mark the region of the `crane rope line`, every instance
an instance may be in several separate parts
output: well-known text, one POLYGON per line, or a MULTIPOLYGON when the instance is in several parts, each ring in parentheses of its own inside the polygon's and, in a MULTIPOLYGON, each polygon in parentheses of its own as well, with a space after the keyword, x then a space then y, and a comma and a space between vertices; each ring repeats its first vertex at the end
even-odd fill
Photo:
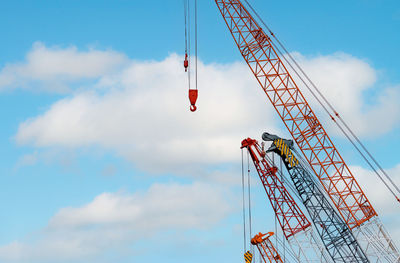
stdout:
POLYGON ((198 22, 197 14, 198 16, 197 7, 197 0, 195 0, 195 88, 197 91, 198 77, 198 31, 197 29, 198 25, 197 20, 198 22))
MULTIPOLYGON (((247 173, 248 195, 248 207, 249 225, 249 236, 251 239, 252 235, 252 224, 251 205, 251 191, 250 170, 250 154, 248 150, 247 152, 247 173)), ((253 255, 254 253, 254 248, 255 247, 251 246, 251 251, 253 255)))
POLYGON ((242 206, 243 224, 243 239, 244 245, 243 243, 244 249, 244 254, 247 250, 246 249, 246 222, 245 199, 245 192, 244 173, 244 163, 243 152, 243 148, 241 151, 241 163, 242 181, 242 206))
POLYGON ((188 49, 188 36, 187 29, 188 31, 187 26, 187 1, 189 0, 183 0, 184 12, 184 17, 185 33, 185 54, 187 53, 188 49))
POLYGON ((197 0, 194 0, 194 20, 191 16, 192 10, 191 12, 190 4, 191 0, 183 0, 184 7, 185 29, 185 56, 184 65, 185 71, 188 75, 189 101, 190 101, 190 111, 194 112, 198 108, 195 106, 198 96, 198 91, 197 87, 198 83, 198 44, 197 46, 198 38, 198 33, 197 26, 198 22, 197 7, 197 0), (192 75, 191 68, 192 68, 191 61, 191 38, 192 22, 194 22, 194 51, 195 55, 194 62, 194 81, 192 86, 192 82, 191 75, 192 75), (191 88, 194 84, 195 88, 191 88))
POLYGON ((191 28, 190 23, 190 1, 188 0, 184 0, 185 18, 185 33, 186 49, 185 54, 187 57, 188 64, 187 67, 188 68, 187 72, 188 77, 188 81, 189 91, 191 88, 191 76, 190 78, 191 72, 191 41, 190 37, 191 33, 190 32, 191 28))
POLYGON ((368 156, 370 157, 372 161, 384 175, 391 184, 397 191, 400 195, 400 189, 385 171, 364 145, 347 124, 340 116, 332 105, 326 98, 304 71, 293 57, 275 35, 248 1, 244 0, 249 7, 269 32, 272 37, 276 40, 280 47, 284 50, 285 54, 281 51, 279 47, 272 41, 271 42, 275 48, 289 66, 295 73, 296 75, 306 87, 322 107, 325 111, 331 118, 345 136, 351 143, 369 166, 392 194, 399 203, 400 199, 389 185, 382 176, 368 159, 366 155, 361 151, 353 139, 357 140, 357 142, 368 156), (294 67, 290 61, 285 57, 287 56, 292 61, 299 70, 326 104, 334 113, 334 114, 340 121, 350 133, 353 138, 350 137, 346 131, 336 120, 325 105, 310 87, 303 78, 294 67))

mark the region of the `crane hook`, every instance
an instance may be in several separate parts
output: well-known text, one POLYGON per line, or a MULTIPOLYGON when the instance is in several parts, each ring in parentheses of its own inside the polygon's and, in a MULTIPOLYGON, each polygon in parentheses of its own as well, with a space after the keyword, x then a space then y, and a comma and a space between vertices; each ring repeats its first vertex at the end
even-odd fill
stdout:
POLYGON ((198 90, 196 89, 189 89, 189 95, 190 105, 191 103, 190 109, 192 112, 196 111, 197 107, 195 106, 198 96, 198 90))

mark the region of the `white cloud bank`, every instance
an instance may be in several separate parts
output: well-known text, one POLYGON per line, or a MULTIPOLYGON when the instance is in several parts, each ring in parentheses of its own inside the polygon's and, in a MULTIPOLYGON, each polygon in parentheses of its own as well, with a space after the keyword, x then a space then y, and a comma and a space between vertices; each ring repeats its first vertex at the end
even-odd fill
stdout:
MULTIPOLYGON (((344 53, 338 53, 326 56, 319 56, 311 59, 296 53, 294 55, 302 66, 306 72, 328 100, 342 117, 358 135, 370 137, 378 136, 386 133, 393 129, 400 121, 400 89, 399 85, 384 89, 381 87, 373 89, 374 85, 379 85, 378 80, 378 72, 364 61, 344 53)), ((305 87, 303 90, 307 99, 322 113, 322 108, 305 87)), ((327 126, 333 126, 333 122, 326 118, 327 126)), ((333 130, 337 135, 339 130, 333 130)))
MULTIPOLYGON (((46 228, 41 231, 39 235, 35 235, 34 240, 22 241, 16 241, 0 247, 0 262, 68 262, 93 258, 116 249, 120 250, 138 241, 147 243, 150 238, 153 244, 157 244, 157 236, 167 234, 172 235, 187 230, 209 231, 229 215, 232 210, 233 204, 230 194, 221 188, 216 186, 200 183, 194 183, 189 185, 169 184, 156 184, 152 186, 145 192, 130 194, 121 192, 113 193, 104 193, 98 196, 91 202, 81 207, 70 207, 64 208, 51 218, 46 228)), ((170 236, 169 242, 173 242, 176 236, 170 236)))
MULTIPOLYGON (((183 71, 182 58, 174 54, 161 61, 126 61, 122 55, 112 51, 100 51, 92 50, 83 54, 73 47, 65 50, 49 48, 37 44, 29 54, 24 67, 30 68, 30 72, 40 71, 44 80, 57 77, 61 70, 50 69, 46 74, 42 66, 49 63, 40 62, 40 58, 29 59, 30 54, 38 52, 62 54, 69 53, 82 58, 72 60, 65 56, 54 55, 52 62, 59 65, 69 64, 71 70, 66 71, 72 79, 94 76, 99 76, 98 80, 67 97, 56 102, 44 113, 21 123, 15 138, 19 144, 41 147, 57 147, 72 148, 92 146, 99 146, 112 151, 135 163, 139 167, 148 171, 162 172, 171 171, 196 171, 206 166, 239 161, 238 149, 241 140, 248 136, 259 138, 263 131, 284 134, 276 128, 278 117, 244 62, 223 65, 199 63, 199 88, 198 111, 194 113, 189 112, 186 77, 183 71), (94 73, 74 71, 74 61, 79 66, 85 59, 103 65, 93 69, 94 73), (125 65, 116 70, 115 65, 125 65)), ((377 92, 377 96, 366 96, 376 81, 376 71, 364 61, 345 54, 338 54, 308 58, 298 55, 299 61, 343 116, 360 135, 379 135, 390 131, 398 124, 400 115, 399 90, 390 88, 377 92)), ((2 72, 19 66, 9 65, 2 72)), ((331 122, 328 117, 324 123, 331 122)), ((84 68, 90 67, 88 62, 84 68)))
POLYGON ((72 46, 67 48, 55 47, 46 47, 42 42, 36 42, 26 56, 26 61, 21 63, 7 64, 0 72, 0 90, 19 88, 43 90, 55 92, 64 92, 68 90, 67 84, 76 81, 81 81, 87 79, 95 79, 121 68, 128 60, 125 55, 114 51, 101 51, 92 49, 87 51, 79 51, 76 47, 72 46))

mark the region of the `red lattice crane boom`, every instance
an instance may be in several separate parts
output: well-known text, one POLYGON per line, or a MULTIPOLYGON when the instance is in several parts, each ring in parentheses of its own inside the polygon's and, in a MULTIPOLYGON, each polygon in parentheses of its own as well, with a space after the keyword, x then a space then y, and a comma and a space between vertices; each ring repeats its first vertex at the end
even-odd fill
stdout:
POLYGON ((294 139, 331 197, 350 228, 354 228, 376 215, 375 211, 322 126, 275 50, 270 39, 242 4, 239 0, 216 0, 219 9, 243 57, 294 139))

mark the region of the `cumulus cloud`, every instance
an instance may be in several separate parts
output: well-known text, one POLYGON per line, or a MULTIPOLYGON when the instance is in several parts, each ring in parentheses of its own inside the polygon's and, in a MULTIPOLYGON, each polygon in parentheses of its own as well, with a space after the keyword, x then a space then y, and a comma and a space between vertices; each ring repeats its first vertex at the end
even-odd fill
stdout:
POLYGON ((87 79, 96 79, 115 70, 120 69, 127 61, 126 55, 110 50, 103 51, 91 49, 87 51, 79 51, 76 47, 72 46, 67 48, 55 47, 46 47, 42 42, 36 42, 26 56, 26 61, 17 63, 8 63, 0 72, 0 90, 18 88, 43 90, 55 92, 65 91, 70 88, 66 84, 76 81, 81 81, 87 79))
MULTIPOLYGON (((395 244, 400 244, 400 233, 398 225, 398 217, 400 213, 400 205, 374 172, 359 166, 351 166, 350 168, 367 197, 376 210, 378 215, 388 231, 395 244)), ((387 173, 396 185, 400 187, 400 163, 396 166, 386 170, 387 173)))
MULTIPOLYGON (((71 69, 59 69, 50 74, 34 69, 36 64, 29 59, 20 65, 8 65, 2 71, 2 81, 9 79, 3 76, 18 76, 27 86, 38 80, 45 84, 59 76, 64 85, 83 79, 93 79, 88 88, 75 92, 56 102, 46 111, 20 124, 15 140, 21 145, 30 145, 40 148, 51 148, 74 149, 84 147, 100 147, 111 151, 133 162, 136 166, 151 172, 175 173, 214 176, 221 182, 227 182, 233 175, 225 170, 217 171, 209 168, 222 164, 239 162, 240 141, 248 136, 258 138, 264 130, 285 136, 277 127, 278 119, 271 105, 244 63, 218 64, 204 64, 199 62, 199 89, 198 111, 194 113, 189 112, 186 77, 183 71, 181 57, 173 54, 161 61, 127 61, 124 55, 112 53, 118 58, 116 63, 98 63, 111 66, 80 74, 71 69)), ((25 259, 29 256, 36 257, 43 251, 50 251, 54 254, 87 256, 95 254, 111 244, 146 235, 142 229, 179 228, 197 228, 210 227, 221 219, 228 212, 217 208, 226 206, 221 192, 201 183, 189 187, 177 186, 155 186, 145 193, 130 195, 118 193, 106 193, 97 197, 90 203, 82 207, 61 209, 50 221, 41 238, 32 245, 27 242, 15 242, 0 248, 0 255, 4 258, 25 259), (188 206, 189 201, 197 204, 196 212, 188 206), (160 207, 159 202, 166 206, 160 207)), ((367 99, 366 93, 377 90, 373 88, 377 80, 377 73, 368 63, 345 54, 338 54, 308 58, 297 54, 299 61, 317 84, 343 115, 362 135, 381 134, 392 129, 399 122, 398 90, 394 88, 377 92, 378 96, 367 99)), ((375 196, 368 171, 354 167, 361 183, 365 180, 366 188, 371 187, 367 194, 380 209, 390 212, 381 195, 375 196)), ((96 51, 80 52, 76 48, 62 49, 48 48, 42 45, 42 49, 58 54, 68 50, 72 54, 91 54, 96 51)), ((18 82, 11 78, 11 86, 18 82)))
MULTIPOLYGON (((368 198, 369 198, 379 214, 388 216, 393 215, 400 215, 400 206, 390 192, 380 180, 374 172, 366 169, 359 166, 352 166, 350 168, 355 176, 361 187, 365 191, 368 198)), ((385 170, 396 185, 400 186, 400 164, 390 169, 385 170)))
MULTIPOLYGON (((67 148, 98 146, 111 150, 136 164, 140 168, 155 172, 165 171, 184 172, 200 170, 206 165, 212 165, 239 161, 238 149, 241 140, 248 136, 259 138, 263 130, 283 135, 287 134, 277 128, 278 119, 271 105, 244 63, 220 64, 207 64, 199 63, 199 88, 198 111, 192 114, 188 109, 187 86, 186 77, 182 69, 182 58, 174 54, 161 61, 132 61, 119 71, 106 73, 97 81, 93 82, 92 89, 79 92, 54 103, 49 110, 40 115, 21 123, 15 138, 19 144, 41 147, 57 146, 67 148)), ((326 95, 337 107, 342 116, 349 121, 359 134, 377 135, 391 130, 399 121, 400 109, 397 100, 399 93, 396 89, 388 89, 381 91, 372 105, 365 98, 364 93, 370 90, 376 81, 376 71, 364 61, 345 54, 338 54, 309 58, 296 54, 300 62, 326 95), (378 125, 369 125, 372 121, 378 125)), ((330 123, 329 117, 322 123, 330 123)))
POLYGON ((59 146, 69 148, 95 145, 110 149, 132 161, 141 168, 153 171, 178 170, 187 172, 196 170, 206 164, 218 164, 240 160, 239 148, 241 140, 248 136, 259 136, 265 129, 275 133, 272 108, 266 101, 256 83, 244 65, 237 63, 229 65, 199 65, 200 85, 198 111, 194 113, 189 112, 186 79, 179 56, 171 55, 167 59, 157 62, 133 62, 120 73, 105 76, 96 85, 103 88, 101 93, 93 90, 82 92, 54 103, 48 111, 21 124, 15 139, 20 144, 32 144, 39 147, 59 146), (104 87, 108 87, 106 93, 104 87))
MULTIPOLYGON (((295 52, 296 60, 300 63, 306 72, 324 95, 342 117, 358 135, 365 136, 375 136, 385 134, 394 128, 400 121, 400 105, 398 102, 400 99, 400 86, 393 86, 385 89, 373 87, 377 85, 378 75, 377 71, 366 62, 345 53, 336 53, 332 55, 313 57, 309 58, 295 52), (370 125, 372 121, 375 125, 370 125)), ((298 82, 307 99, 312 103, 313 108, 318 110, 330 132, 338 134, 338 130, 333 128, 333 123, 327 115, 322 110, 322 108, 309 91, 302 84, 300 80, 298 82)))
POLYGON ((130 194, 121 192, 111 193, 104 193, 96 197, 89 203, 80 207, 69 207, 61 209, 50 220, 47 227, 41 231, 39 239, 35 234, 35 239, 30 241, 16 241, 0 247, 0 258, 2 262, 6 260, 10 262, 72 262, 69 260, 90 258, 109 252, 117 247, 120 249, 139 240, 145 240, 167 233, 174 233, 190 229, 192 230, 209 231, 229 215, 232 210, 232 199, 227 191, 219 187, 200 183, 194 183, 189 185, 171 184, 156 184, 150 187, 147 191, 130 194))

